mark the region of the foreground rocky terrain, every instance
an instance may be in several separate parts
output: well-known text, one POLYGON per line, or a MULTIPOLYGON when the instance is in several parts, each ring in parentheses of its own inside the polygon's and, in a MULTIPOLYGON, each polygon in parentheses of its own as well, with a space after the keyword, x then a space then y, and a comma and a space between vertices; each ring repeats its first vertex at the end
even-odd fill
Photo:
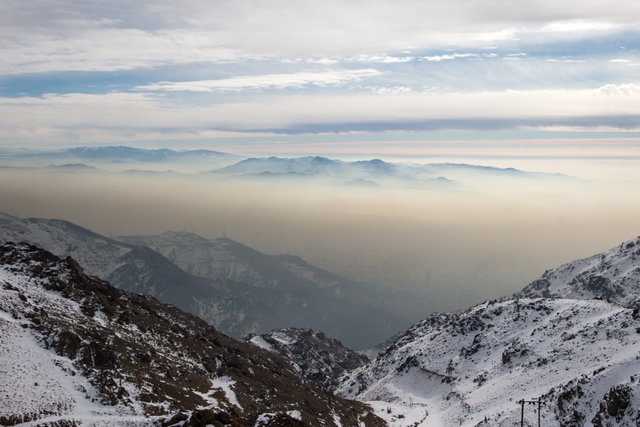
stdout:
POLYGON ((326 336, 323 332, 302 328, 285 328, 272 331, 266 334, 245 336, 243 340, 270 351, 280 354, 289 360, 294 369, 326 390, 333 391, 338 384, 342 375, 363 365, 369 361, 367 357, 343 346, 338 340, 326 336))
POLYGON ((77 262, 70 258, 63 260, 46 251, 25 243, 18 244, 6 243, 0 246, 0 422, 7 426, 35 420, 40 425, 111 424, 215 425, 384 425, 364 404, 336 397, 323 391, 296 373, 289 363, 276 354, 225 336, 203 321, 172 306, 160 303, 152 297, 119 290, 96 278, 85 275, 77 262))
MULTIPOLYGON (((603 301, 553 299, 522 299, 484 303, 461 313, 433 315, 415 325, 397 339, 369 364, 352 371, 337 390, 340 395, 389 407, 405 426, 417 421, 427 425, 457 425, 474 426, 484 422, 488 425, 513 425, 521 419, 519 400, 541 400, 544 404, 541 415, 544 425, 636 425, 640 420, 640 314, 636 311, 603 301)), ((532 424, 537 417, 533 406, 527 406, 525 417, 532 424)))
POLYGON ((377 358, 349 373, 342 381, 336 392, 343 396, 369 402, 389 424, 398 426, 489 425, 509 426, 519 424, 523 412, 526 425, 537 425, 539 400, 541 425, 574 426, 640 425, 640 325, 638 273, 640 269, 639 237, 603 253, 550 270, 511 299, 485 302, 462 312, 432 315, 411 327, 380 352, 377 358), (520 400, 531 401, 523 409, 520 400))

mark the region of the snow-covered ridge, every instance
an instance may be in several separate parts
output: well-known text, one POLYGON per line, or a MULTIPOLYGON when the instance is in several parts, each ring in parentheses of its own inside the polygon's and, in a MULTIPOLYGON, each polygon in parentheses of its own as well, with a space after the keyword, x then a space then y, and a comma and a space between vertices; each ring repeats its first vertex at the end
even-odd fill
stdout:
MULTIPOLYGON (((634 425, 640 412, 640 388, 638 374, 640 370, 640 317, 636 311, 603 301, 555 299, 523 299, 483 303, 462 313, 436 314, 416 324, 396 340, 369 364, 357 369, 344 378, 338 390, 340 395, 365 401, 381 402, 374 406, 384 409, 380 414, 394 425, 411 425, 415 421, 425 425, 514 425, 520 418, 519 400, 541 399, 546 404, 541 414, 543 425, 607 425, 607 421, 619 425, 634 425), (617 405, 612 402, 622 395, 617 405)), ((533 407, 527 407, 525 418, 531 424, 538 421, 533 407)))
POLYGON ((615 302, 626 307, 635 307, 640 305, 640 236, 607 251, 582 259, 571 262, 554 269, 546 271, 542 276, 523 289, 517 296, 522 297, 542 297, 588 299, 596 298, 615 302))

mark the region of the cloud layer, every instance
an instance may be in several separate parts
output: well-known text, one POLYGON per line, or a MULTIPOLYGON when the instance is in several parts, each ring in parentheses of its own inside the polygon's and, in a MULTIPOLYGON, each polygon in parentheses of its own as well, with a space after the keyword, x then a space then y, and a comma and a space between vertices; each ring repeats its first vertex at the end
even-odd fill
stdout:
POLYGON ((71 0, 35 0, 31 2, 6 2, 0 6, 0 108, 4 116, 15 118, 0 125, 0 144, 11 146, 39 141, 107 141, 123 138, 154 138, 161 134, 179 138, 211 132, 274 131, 284 133, 403 129, 515 129, 555 126, 574 128, 616 128, 622 131, 637 130, 640 53, 640 4, 634 1, 588 2, 527 1, 514 5, 503 0, 405 1, 304 2, 264 1, 174 1, 89 3, 71 0))

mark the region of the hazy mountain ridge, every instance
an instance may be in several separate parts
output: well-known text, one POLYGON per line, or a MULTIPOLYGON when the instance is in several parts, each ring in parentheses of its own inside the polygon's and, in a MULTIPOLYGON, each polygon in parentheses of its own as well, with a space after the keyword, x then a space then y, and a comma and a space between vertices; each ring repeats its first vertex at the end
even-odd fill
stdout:
POLYGON ((585 299, 598 298, 614 302, 627 307, 640 307, 640 236, 607 251, 582 259, 570 262, 554 269, 548 270, 538 279, 531 283, 515 296, 521 297, 540 297, 585 299))
POLYGON ((270 289, 288 296, 286 300, 270 305, 273 309, 284 308, 290 312, 286 318, 289 323, 280 327, 296 326, 318 329, 358 349, 373 346, 406 325, 407 320, 386 310, 384 296, 379 288, 354 282, 309 264, 300 257, 292 255, 267 255, 227 238, 207 239, 193 233, 169 231, 159 235, 149 236, 120 236, 123 241, 138 245, 145 245, 157 251, 184 270, 196 276, 229 280, 247 285, 250 299, 259 305, 262 300, 267 304, 269 300, 256 295, 264 295, 265 289, 270 289), (345 312, 351 312, 351 318, 345 318, 345 312), (374 312, 378 314, 373 320, 369 314, 374 312), (347 328, 341 321, 351 325, 347 328), (250 290, 255 287, 263 290, 250 290))
POLYGON ((321 387, 326 390, 332 392, 339 383, 339 378, 345 373, 365 364, 369 359, 365 356, 343 346, 338 340, 328 337, 323 332, 302 328, 285 328, 275 330, 265 334, 257 335, 253 334, 243 337, 243 341, 248 342, 265 349, 282 355, 290 362, 295 370, 321 387))
POLYGON ((172 424, 179 422, 184 426, 215 425, 253 425, 259 420, 266 425, 355 425, 361 422, 372 426, 383 425, 366 407, 356 402, 348 402, 319 390, 294 372, 285 360, 274 354, 224 336, 198 318, 149 297, 119 290, 100 280, 85 275, 77 263, 70 258, 64 261, 36 247, 23 244, 0 244, 0 340, 3 350, 0 354, 1 380, 12 393, 0 393, 1 421, 4 426, 29 421, 62 425, 84 423, 120 423, 129 425, 172 424))
POLYGON ((391 163, 378 159, 354 161, 345 161, 316 156, 290 158, 272 157, 265 158, 251 158, 242 160, 229 166, 211 171, 210 173, 234 177, 259 177, 270 176, 284 178, 288 177, 329 178, 341 180, 345 183, 361 180, 372 183, 386 182, 434 184, 452 184, 456 182, 476 178, 544 179, 570 179, 567 175, 525 171, 513 168, 502 168, 489 166, 460 163, 429 163, 425 164, 407 163, 391 163))
POLYGON ((301 182, 346 187, 425 189, 430 190, 453 190, 465 188, 480 188, 490 182, 513 186, 513 181, 533 183, 540 182, 573 183, 576 179, 563 174, 527 171, 509 167, 505 168, 492 166, 461 163, 424 163, 390 162, 378 159, 348 161, 318 156, 245 158, 247 157, 209 150, 194 150, 146 149, 123 146, 104 146, 100 147, 80 147, 50 151, 21 151, 0 153, 5 167, 17 166, 21 168, 54 172, 70 172, 82 171, 88 173, 144 176, 149 175, 168 178, 188 178, 269 182, 294 184, 301 182))
POLYGON ((167 149, 147 149, 124 146, 99 146, 95 147, 85 146, 58 150, 46 151, 24 151, 10 154, 15 156, 28 157, 44 157, 69 158, 106 161, 124 161, 147 162, 166 162, 183 160, 197 160, 209 158, 217 158, 224 157, 231 158, 238 157, 231 154, 210 150, 180 150, 182 151, 167 149))
POLYGON ((342 286, 358 286, 356 284, 329 272, 310 265, 300 257, 292 255, 267 255, 227 238, 209 239, 187 232, 169 231, 159 235, 145 236, 120 236, 119 239, 128 243, 147 246, 157 251, 184 270, 199 277, 224 278, 253 285, 257 287, 289 289, 295 289, 300 287, 319 288, 342 286))
MULTIPOLYGON (((366 348, 374 345, 392 334, 407 321, 381 311, 371 320, 371 308, 362 287, 325 271, 310 266, 299 258, 292 256, 268 256, 228 239, 221 239, 222 245, 233 249, 229 256, 247 257, 241 260, 235 258, 230 261, 234 267, 232 275, 204 278, 187 273, 159 253, 149 248, 111 239, 65 221, 32 218, 23 220, 4 214, 0 216, 0 241, 26 241, 40 246, 59 256, 71 256, 85 267, 88 274, 95 275, 122 289, 149 294, 199 316, 222 331, 238 338, 250 333, 264 333, 273 329, 293 326, 319 329, 355 348, 366 348), (258 268, 252 267, 251 259, 258 260, 258 268), (275 276, 259 276, 266 272, 275 273, 275 276)), ((190 234, 189 239, 199 241, 204 238, 190 234)), ((204 249, 209 250, 209 243, 205 242, 204 249)))

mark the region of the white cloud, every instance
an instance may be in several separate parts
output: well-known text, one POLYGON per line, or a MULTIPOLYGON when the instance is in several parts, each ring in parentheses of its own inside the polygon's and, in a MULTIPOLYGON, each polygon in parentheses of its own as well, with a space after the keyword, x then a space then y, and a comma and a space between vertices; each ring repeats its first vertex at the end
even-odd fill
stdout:
POLYGON ((436 55, 430 56, 425 56, 420 58, 420 59, 432 62, 438 62, 446 60, 450 60, 460 58, 480 57, 480 54, 468 53, 455 53, 453 54, 436 55))
POLYGON ((404 63, 409 62, 415 59, 413 56, 405 56, 401 57, 386 55, 373 55, 361 54, 351 59, 352 61, 374 63, 404 63))
POLYGON ((599 31, 604 31, 616 28, 615 24, 608 22, 589 21, 581 20, 571 20, 567 21, 560 21, 552 22, 544 26, 539 30, 542 32, 576 32, 599 31))
POLYGON ((634 0, 619 0, 615 2, 538 0, 518 3, 517 7, 503 0, 470 1, 466 0, 428 1, 404 0, 390 1, 368 0, 313 2, 309 1, 289 2, 283 0, 211 1, 201 0, 138 2, 119 0, 97 3, 78 0, 34 0, 26 2, 5 2, 0 6, 1 74, 76 70, 124 70, 170 64, 212 63, 259 58, 319 58, 326 65, 337 57, 369 56, 369 61, 399 62, 412 60, 410 56, 392 56, 383 53, 414 49, 435 50, 448 47, 479 48, 497 42, 516 42, 531 39, 538 43, 552 42, 556 39, 630 28, 638 29, 640 20, 640 3, 634 0))
POLYGON ((640 84, 625 84, 578 90, 489 91, 471 93, 431 92, 421 93, 389 90, 386 94, 369 93, 323 96, 298 95, 269 97, 255 101, 199 106, 174 105, 170 99, 165 100, 148 93, 118 93, 99 95, 76 94, 18 98, 0 98, 0 116, 11 119, 0 122, 0 138, 17 143, 62 140, 69 142, 87 139, 108 141, 113 140, 149 138, 159 135, 182 137, 186 135, 201 135, 215 130, 238 132, 253 130, 274 130, 311 131, 318 129, 344 130, 355 124, 365 129, 369 126, 398 123, 408 129, 412 129, 412 123, 443 121, 453 128, 477 128, 490 127, 495 120, 502 126, 595 126, 628 127, 628 123, 620 124, 618 117, 640 117, 640 84))
POLYGON ((128 70, 170 64, 208 62, 212 63, 235 62, 251 57, 246 54, 214 43, 215 38, 206 33, 192 33, 180 30, 164 31, 154 33, 136 29, 101 28, 82 30, 70 37, 36 34, 26 36, 24 40, 11 37, 4 40, 0 50, 3 59, 0 63, 0 74, 10 74, 61 71, 105 71, 128 70))
POLYGON ((278 89, 291 88, 301 88, 308 85, 321 86, 333 86, 358 81, 367 77, 377 76, 382 73, 374 69, 360 69, 358 70, 329 70, 318 72, 302 72, 286 74, 272 74, 234 77, 225 79, 182 82, 161 82, 149 85, 139 86, 134 89, 145 91, 167 91, 174 92, 178 91, 195 92, 236 91, 274 88, 278 89))

